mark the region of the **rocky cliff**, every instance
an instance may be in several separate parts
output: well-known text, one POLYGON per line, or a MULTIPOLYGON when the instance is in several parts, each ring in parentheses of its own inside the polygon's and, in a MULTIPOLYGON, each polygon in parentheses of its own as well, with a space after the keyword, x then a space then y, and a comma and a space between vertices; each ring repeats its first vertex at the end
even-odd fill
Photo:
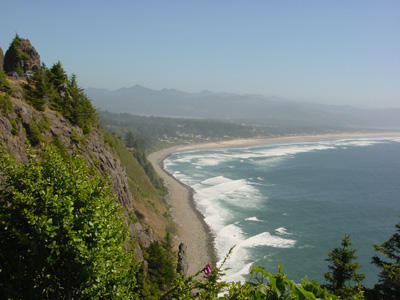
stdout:
POLYGON ((6 147, 18 161, 26 161, 25 152, 28 141, 38 149, 44 144, 53 143, 63 151, 70 153, 77 151, 92 165, 96 166, 100 173, 108 175, 112 181, 117 201, 122 204, 129 229, 130 234, 137 243, 135 251, 138 258, 143 259, 142 249, 148 247, 153 240, 152 231, 145 225, 140 223, 135 216, 135 200, 129 191, 128 182, 125 170, 117 156, 106 142, 104 136, 99 127, 94 127, 89 134, 83 134, 82 129, 72 124, 58 112, 47 108, 43 111, 38 111, 24 101, 24 91, 21 87, 25 82, 10 80, 13 87, 13 95, 8 95, 4 92, 0 92, 0 144, 6 147), (133 216, 136 221, 130 222, 133 216))
POLYGON ((34 71, 39 69, 41 64, 39 55, 35 48, 33 47, 28 39, 22 39, 17 35, 6 52, 4 58, 4 69, 6 72, 15 71, 21 75, 28 71, 34 71))

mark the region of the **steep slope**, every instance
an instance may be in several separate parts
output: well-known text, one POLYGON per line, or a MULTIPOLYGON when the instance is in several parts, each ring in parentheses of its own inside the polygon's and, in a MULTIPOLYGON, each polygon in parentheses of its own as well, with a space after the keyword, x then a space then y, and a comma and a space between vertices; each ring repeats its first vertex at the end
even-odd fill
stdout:
POLYGON ((166 231, 173 232, 174 226, 169 214, 168 207, 163 198, 163 194, 153 186, 142 167, 119 139, 104 133, 100 126, 95 124, 87 134, 82 128, 72 123, 61 113, 47 106, 41 111, 36 109, 30 104, 26 102, 26 88, 27 82, 23 80, 8 80, 3 77, 0 83, 0 144, 5 147, 18 161, 26 162, 26 147, 32 147, 39 149, 48 144, 55 144, 62 152, 69 153, 78 152, 85 158, 90 165, 94 165, 102 175, 107 174, 111 180, 117 201, 123 205, 126 219, 131 237, 137 242, 135 253, 139 260, 143 259, 143 249, 147 248, 154 240, 153 234, 157 240, 164 238, 166 231))

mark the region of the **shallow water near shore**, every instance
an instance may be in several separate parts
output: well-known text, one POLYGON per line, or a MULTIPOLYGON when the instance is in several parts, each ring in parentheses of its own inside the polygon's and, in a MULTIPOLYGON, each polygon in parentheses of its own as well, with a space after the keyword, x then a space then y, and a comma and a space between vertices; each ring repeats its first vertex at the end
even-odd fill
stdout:
POLYGON ((372 243, 382 243, 394 233, 400 212, 400 159, 400 138, 384 138, 368 139, 364 138, 315 142, 272 145, 242 148, 193 151, 173 154, 164 161, 164 168, 182 182, 193 188, 195 205, 203 215, 214 236, 214 246, 219 260, 222 260, 232 246, 236 245, 226 266, 232 268, 227 273, 225 280, 244 280, 252 263, 265 267, 269 271, 276 272, 278 264, 282 264, 289 278, 298 280, 305 276, 324 283, 323 275, 327 270, 328 252, 340 245, 340 240, 346 233, 351 235, 353 247, 358 248, 358 261, 362 264, 361 272, 367 275, 365 284, 370 286, 376 282, 376 268, 369 263, 374 253, 372 243))

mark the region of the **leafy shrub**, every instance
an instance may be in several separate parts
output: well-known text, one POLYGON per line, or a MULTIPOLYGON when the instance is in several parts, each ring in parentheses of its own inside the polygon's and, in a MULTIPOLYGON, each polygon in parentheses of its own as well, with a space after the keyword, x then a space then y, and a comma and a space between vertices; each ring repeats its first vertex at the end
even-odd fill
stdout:
POLYGON ((52 147, 45 149, 41 159, 31 151, 28 152, 28 163, 19 165, 1 148, 0 153, 0 244, 0 294, 5 298, 41 299, 45 298, 54 299, 100 299, 108 298, 131 299, 136 297, 134 292, 137 267, 132 251, 123 251, 127 240, 127 233, 120 206, 115 202, 110 182, 105 178, 101 178, 94 168, 89 168, 85 160, 78 156, 64 158, 52 147))
POLYGON ((225 270, 223 266, 233 248, 232 248, 222 263, 220 267, 213 266, 211 274, 203 280, 196 279, 203 270, 192 276, 188 277, 178 275, 175 280, 172 288, 161 296, 160 299, 233 299, 237 300, 260 299, 283 300, 290 299, 340 299, 336 296, 331 294, 314 281, 309 281, 306 277, 300 284, 290 280, 286 279, 286 275, 282 272, 282 268, 280 265, 277 274, 265 272, 264 268, 255 266, 250 270, 251 280, 243 283, 239 282, 234 282, 228 283, 221 280, 225 270))

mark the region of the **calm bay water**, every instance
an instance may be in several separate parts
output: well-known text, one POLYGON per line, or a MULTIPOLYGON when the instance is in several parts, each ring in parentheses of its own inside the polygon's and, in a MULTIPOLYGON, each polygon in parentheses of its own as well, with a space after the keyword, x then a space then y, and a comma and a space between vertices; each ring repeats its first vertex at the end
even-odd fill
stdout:
POLYGON ((265 267, 267 271, 276 272, 278 264, 282 264, 289 278, 297 281, 305 276, 324 283, 323 274, 328 271, 326 259, 330 250, 340 245, 341 237, 350 233, 354 248, 358 248, 358 260, 362 266, 360 271, 368 276, 364 283, 369 286, 376 282, 377 269, 369 263, 375 252, 371 244, 385 242, 395 231, 395 224, 399 222, 400 210, 400 138, 380 138, 376 139, 357 139, 261 146, 244 148, 194 151, 174 154, 164 161, 164 167, 179 180, 193 188, 196 206, 204 216, 215 238, 215 247, 219 261, 223 258, 230 248, 236 246, 226 266, 233 268, 226 275, 226 280, 244 280, 252 263, 265 267))

